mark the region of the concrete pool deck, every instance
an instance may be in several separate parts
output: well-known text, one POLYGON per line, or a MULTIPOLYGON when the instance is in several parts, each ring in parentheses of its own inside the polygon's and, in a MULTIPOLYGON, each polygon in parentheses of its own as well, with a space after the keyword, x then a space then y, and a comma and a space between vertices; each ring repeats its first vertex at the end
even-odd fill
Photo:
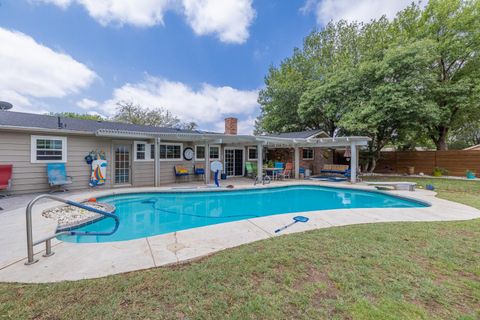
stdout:
MULTIPOLYGON (((480 218, 480 210, 468 206, 437 198, 434 192, 423 190, 411 191, 389 191, 389 193, 432 203, 430 207, 408 208, 380 208, 327 210, 275 215, 243 220, 191 229, 134 240, 104 243, 71 243, 52 239, 54 255, 48 258, 40 256, 46 251, 43 244, 35 246, 35 257, 40 261, 30 266, 25 266, 26 256, 25 206, 19 206, 18 200, 12 210, 6 209, 0 215, 0 282, 52 282, 103 277, 109 275, 184 262, 236 246, 277 236, 275 229, 291 222, 293 217, 300 214, 310 218, 310 222, 297 224, 283 231, 280 235, 316 229, 355 224, 403 221, 437 221, 466 220, 480 218)), ((33 210, 33 230, 34 240, 55 233, 56 222, 41 216, 42 210, 59 205, 55 202, 49 201, 38 204, 33 210)), ((184 187, 184 184, 157 188, 128 188, 78 192, 64 197, 76 201, 111 194, 172 190, 172 187, 184 187)), ((268 185, 255 188, 291 185, 312 185, 329 186, 369 190, 375 190, 374 187, 358 184, 289 180, 274 182, 268 185)), ((250 179, 240 179, 228 182, 235 185, 235 190, 253 187, 250 179)))

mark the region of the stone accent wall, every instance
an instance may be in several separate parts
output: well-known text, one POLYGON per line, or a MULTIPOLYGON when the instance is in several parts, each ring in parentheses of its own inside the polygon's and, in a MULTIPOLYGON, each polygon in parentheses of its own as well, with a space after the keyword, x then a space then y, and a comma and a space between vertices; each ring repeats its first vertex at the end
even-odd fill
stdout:
POLYGON ((238 121, 238 119, 236 118, 231 117, 225 119, 225 134, 237 135, 238 121))

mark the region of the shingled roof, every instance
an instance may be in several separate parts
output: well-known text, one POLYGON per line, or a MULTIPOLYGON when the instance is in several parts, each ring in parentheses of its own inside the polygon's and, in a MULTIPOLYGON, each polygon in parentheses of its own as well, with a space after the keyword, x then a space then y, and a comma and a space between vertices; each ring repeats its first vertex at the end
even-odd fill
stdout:
POLYGON ((188 130, 172 128, 138 125, 124 123, 105 121, 86 120, 60 117, 60 121, 63 126, 59 128, 58 117, 49 115, 36 114, 8 111, 0 111, 0 127, 5 126, 23 128, 58 129, 68 130, 95 134, 97 130, 102 129, 159 133, 206 133, 205 131, 193 130, 188 130))
POLYGON ((296 138, 301 139, 305 139, 317 136, 318 135, 323 133, 322 137, 329 137, 323 130, 319 129, 315 130, 310 130, 295 132, 291 132, 276 134, 268 134, 268 136, 274 137, 295 139, 296 138))

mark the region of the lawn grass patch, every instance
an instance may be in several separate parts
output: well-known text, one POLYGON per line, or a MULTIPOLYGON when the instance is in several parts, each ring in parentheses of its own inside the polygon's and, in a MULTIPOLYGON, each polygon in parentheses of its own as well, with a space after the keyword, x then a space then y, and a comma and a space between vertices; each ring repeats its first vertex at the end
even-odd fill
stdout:
MULTIPOLYGON (((49 284, 0 284, 0 318, 15 319, 227 319, 480 319, 480 219, 468 221, 422 223, 384 223, 349 226, 317 230, 264 240, 224 251, 188 264, 128 273, 97 279, 49 284)), ((457 192, 455 199, 480 208, 476 198, 480 189, 477 185, 459 183, 454 187, 443 181, 436 183, 440 197, 446 197, 457 192)))

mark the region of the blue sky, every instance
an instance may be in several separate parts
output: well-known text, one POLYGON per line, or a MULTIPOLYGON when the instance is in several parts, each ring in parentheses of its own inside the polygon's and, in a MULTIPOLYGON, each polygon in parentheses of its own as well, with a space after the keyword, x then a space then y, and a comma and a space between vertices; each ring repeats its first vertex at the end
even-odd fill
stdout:
POLYGON ((312 30, 320 27, 330 20, 344 19, 365 21, 383 14, 391 16, 410 1, 353 0, 308 0, 304 1, 284 0, 27 0, 0 0, 0 65, 3 75, 0 79, 0 99, 14 103, 15 110, 29 112, 68 111, 95 113, 110 116, 114 113, 116 102, 121 100, 132 101, 151 108, 164 107, 183 120, 197 122, 202 129, 222 130, 224 116, 237 116, 240 120, 239 129, 241 133, 251 133, 253 122, 260 111, 256 99, 270 64, 278 65, 280 61, 291 54, 294 47, 301 46, 303 38, 312 30))

